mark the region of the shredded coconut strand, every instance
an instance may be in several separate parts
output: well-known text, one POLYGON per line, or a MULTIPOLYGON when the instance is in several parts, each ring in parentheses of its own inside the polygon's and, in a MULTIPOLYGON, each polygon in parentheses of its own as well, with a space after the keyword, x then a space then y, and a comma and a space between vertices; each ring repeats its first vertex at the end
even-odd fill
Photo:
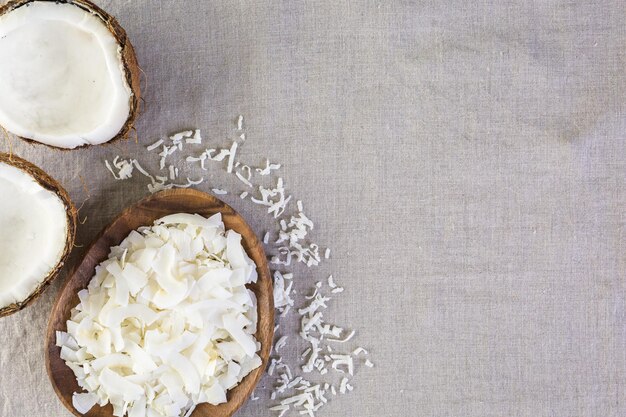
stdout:
POLYGON ((150 145, 146 148, 149 151, 151 151, 157 148, 163 144, 164 143, 163 139, 159 139, 158 141, 150 145))
POLYGON ((272 170, 277 170, 281 168, 281 164, 271 164, 269 160, 266 160, 266 166, 263 168, 257 168, 256 170, 260 175, 265 176, 270 175, 272 170))

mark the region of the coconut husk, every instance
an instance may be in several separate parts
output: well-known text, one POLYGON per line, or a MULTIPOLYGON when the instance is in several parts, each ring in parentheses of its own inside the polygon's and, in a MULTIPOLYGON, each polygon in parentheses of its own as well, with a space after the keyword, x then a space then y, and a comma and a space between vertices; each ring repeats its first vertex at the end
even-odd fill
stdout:
MULTIPOLYGON (((114 36, 121 48, 121 56, 127 83, 131 89, 130 106, 129 115, 125 123, 119 132, 110 140, 103 144, 109 144, 120 139, 127 138, 139 114, 141 97, 140 78, 141 69, 139 67, 134 49, 124 30, 115 18, 93 3, 87 0, 13 0, 0 7, 0 16, 10 12, 20 7, 25 6, 34 1, 47 1, 55 3, 72 4, 77 6, 93 14, 102 20, 105 25, 114 36)), ((56 149, 67 150, 71 149, 57 147, 39 142, 28 138, 20 137, 22 139, 33 144, 41 144, 56 149)), ((76 149, 92 145, 82 145, 81 147, 73 148, 76 149)))
POLYGON ((34 291, 23 301, 0 308, 0 317, 7 316, 21 310, 31 303, 45 290, 58 274, 64 265, 67 258, 73 247, 76 232, 77 220, 77 211, 65 189, 54 179, 44 171, 35 165, 25 160, 14 155, 0 153, 0 163, 2 163, 13 166, 23 171, 32 177, 44 188, 55 193, 61 200, 66 207, 67 219, 67 236, 64 249, 61 257, 58 263, 48 274, 34 291))

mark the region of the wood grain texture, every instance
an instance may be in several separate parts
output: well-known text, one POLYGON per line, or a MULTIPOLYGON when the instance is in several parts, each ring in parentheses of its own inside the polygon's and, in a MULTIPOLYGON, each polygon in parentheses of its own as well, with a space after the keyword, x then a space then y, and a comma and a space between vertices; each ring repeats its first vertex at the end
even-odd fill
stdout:
MULTIPOLYGON (((55 346, 56 340, 55 331, 66 331, 66 322, 70 316, 71 309, 79 303, 78 292, 87 286, 94 274, 96 266, 107 258, 111 246, 117 245, 132 231, 139 227, 152 225, 155 220, 166 215, 180 212, 193 213, 209 216, 221 212, 226 229, 234 230, 242 235, 242 243, 249 256, 257 264, 258 282, 248 286, 256 295, 258 302, 258 329, 255 335, 261 346, 259 354, 263 361, 262 365, 244 378, 238 386, 228 392, 226 403, 216 406, 205 404, 199 405, 191 416, 196 417, 229 417, 248 399, 267 366, 274 330, 274 312, 272 283, 266 256, 260 241, 241 216, 225 203, 210 195, 196 190, 185 189, 164 191, 144 199, 123 211, 100 235, 93 243, 60 292, 51 313, 45 343, 45 350, 47 370, 54 389, 64 405, 77 416, 83 416, 72 407, 72 393, 81 391, 71 370, 60 358, 60 348, 55 346)), ((101 407, 97 405, 84 416, 93 417, 112 417, 112 406, 101 407)))

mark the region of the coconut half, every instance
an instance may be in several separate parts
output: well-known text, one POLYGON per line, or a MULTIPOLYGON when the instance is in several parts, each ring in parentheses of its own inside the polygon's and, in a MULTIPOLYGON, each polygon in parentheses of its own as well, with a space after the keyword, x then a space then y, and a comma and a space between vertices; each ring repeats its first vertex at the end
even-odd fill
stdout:
POLYGON ((40 294, 55 276, 62 266, 73 245, 76 227, 76 211, 67 193, 57 182, 38 167, 20 158, 0 153, 0 230, 2 234, 0 241, 0 317, 11 314, 21 309, 40 294))
POLYGON ((60 1, 38 0, 15 0, 0 8, 0 124, 7 130, 21 137, 56 147, 70 149, 85 145, 101 144, 128 134, 137 115, 140 96, 139 71, 134 51, 124 31, 115 19, 87 0, 60 1))

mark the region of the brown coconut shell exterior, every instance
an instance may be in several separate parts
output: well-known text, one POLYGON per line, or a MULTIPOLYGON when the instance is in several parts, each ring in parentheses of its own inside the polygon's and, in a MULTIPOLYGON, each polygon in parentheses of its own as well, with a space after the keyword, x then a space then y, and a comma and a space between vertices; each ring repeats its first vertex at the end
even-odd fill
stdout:
POLYGON ((44 188, 56 194, 62 201, 66 208, 67 218, 67 236, 64 249, 61 257, 58 263, 48 274, 31 295, 24 300, 18 303, 14 303, 4 307, 0 308, 0 318, 10 315, 23 309, 37 298, 50 284, 58 274, 64 265, 67 258, 73 247, 76 232, 77 222, 77 211, 65 189, 54 179, 39 167, 17 156, 4 153, 0 153, 0 163, 2 163, 13 166, 23 171, 32 177, 44 188))
MULTIPOLYGON (((140 77, 141 71, 137 61, 135 51, 125 31, 115 18, 93 3, 87 0, 12 0, 0 7, 0 16, 36 1, 48 1, 52 3, 67 4, 72 4, 93 14, 102 20, 105 25, 114 36, 121 48, 121 57, 123 66, 125 70, 126 81, 131 90, 130 105, 129 115, 125 123, 119 132, 113 138, 102 144, 109 144, 120 139, 127 138, 140 112, 141 91, 140 84, 140 77)), ((39 144, 53 148, 67 151, 72 149, 57 147, 39 142, 28 138, 20 137, 22 139, 32 144, 39 144)), ((81 147, 73 148, 76 149, 92 145, 82 145, 81 147)))

